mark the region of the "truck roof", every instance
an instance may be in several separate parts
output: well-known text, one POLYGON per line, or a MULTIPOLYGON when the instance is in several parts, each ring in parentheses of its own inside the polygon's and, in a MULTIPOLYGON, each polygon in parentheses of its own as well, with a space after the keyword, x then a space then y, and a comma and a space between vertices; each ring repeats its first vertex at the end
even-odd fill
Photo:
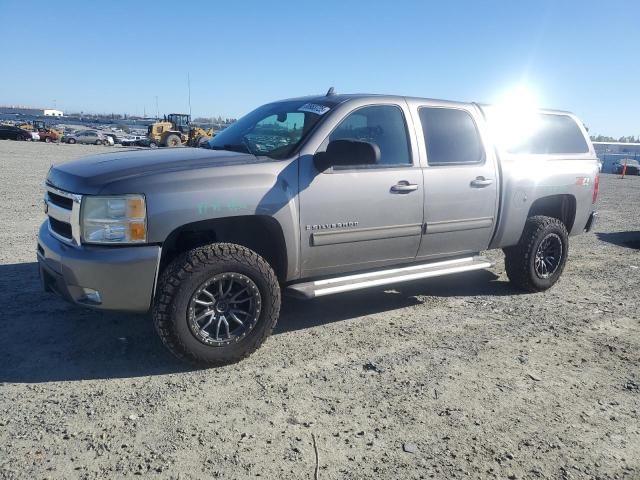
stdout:
MULTIPOLYGON (((453 107, 458 106, 466 106, 475 105, 484 110, 495 107, 495 105, 487 103, 456 101, 432 98, 382 94, 353 93, 347 94, 315 95, 296 97, 286 99, 291 101, 295 100, 334 106, 355 99, 364 99, 369 98, 373 100, 377 100, 398 101, 403 100, 420 102, 425 101, 442 103, 453 107)), ((540 108, 536 110, 541 113, 560 114, 572 114, 572 112, 556 109, 540 108)))

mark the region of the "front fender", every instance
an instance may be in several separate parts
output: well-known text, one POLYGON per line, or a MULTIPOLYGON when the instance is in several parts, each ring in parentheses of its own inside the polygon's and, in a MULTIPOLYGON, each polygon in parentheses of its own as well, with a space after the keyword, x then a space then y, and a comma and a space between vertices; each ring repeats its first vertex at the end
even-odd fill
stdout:
POLYGON ((289 161, 278 161, 161 173, 130 180, 131 185, 118 187, 133 191, 142 191, 146 195, 148 219, 148 239, 150 243, 162 244, 173 231, 187 224, 215 219, 257 215, 273 217, 278 223, 283 234, 288 262, 287 269, 287 280, 299 277, 299 245, 298 160, 294 159, 289 161))

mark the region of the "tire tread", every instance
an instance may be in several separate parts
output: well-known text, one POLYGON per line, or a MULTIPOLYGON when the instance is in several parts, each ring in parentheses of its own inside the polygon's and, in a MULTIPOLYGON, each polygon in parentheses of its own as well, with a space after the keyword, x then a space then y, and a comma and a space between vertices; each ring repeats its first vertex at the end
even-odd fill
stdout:
POLYGON ((278 320, 281 294, 277 278, 272 268, 263 258, 253 251, 240 245, 228 243, 216 243, 195 248, 180 255, 169 264, 162 273, 158 282, 158 288, 153 310, 153 317, 156 330, 165 346, 178 358, 198 366, 219 366, 237 362, 247 357, 257 349, 266 339, 270 335, 278 320), (230 352, 213 361, 209 358, 204 358, 191 351, 181 340, 176 331, 172 319, 175 315, 175 296, 185 278, 195 272, 221 261, 232 261, 249 265, 259 271, 269 286, 268 293, 272 296, 269 300, 274 307, 270 309, 268 317, 263 320, 267 322, 266 328, 262 328, 259 335, 252 338, 250 343, 243 344, 243 349, 238 351, 230 352))
MULTIPOLYGON (((564 223, 554 217, 538 215, 534 216, 528 218, 520 240, 518 245, 505 249, 505 268, 508 278, 514 285, 523 290, 534 293, 545 290, 550 287, 543 288, 534 282, 529 270, 529 265, 530 257, 534 254, 533 249, 534 245, 542 231, 549 229, 551 227, 559 228, 563 233, 565 240, 568 236, 564 223)), ((555 275, 557 280, 562 273, 568 253, 568 242, 563 253, 564 258, 555 275)))

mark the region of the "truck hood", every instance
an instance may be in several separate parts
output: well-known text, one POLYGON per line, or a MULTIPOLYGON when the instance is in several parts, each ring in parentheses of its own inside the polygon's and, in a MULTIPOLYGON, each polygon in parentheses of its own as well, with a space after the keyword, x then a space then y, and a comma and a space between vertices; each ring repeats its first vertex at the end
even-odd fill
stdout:
POLYGON ((155 150, 124 150, 119 152, 93 155, 52 167, 49 172, 47 179, 48 183, 62 190, 82 194, 98 194, 105 187, 113 183, 138 177, 178 171, 261 163, 274 161, 264 157, 259 158, 250 154, 217 150, 212 150, 197 148, 168 148, 155 150))

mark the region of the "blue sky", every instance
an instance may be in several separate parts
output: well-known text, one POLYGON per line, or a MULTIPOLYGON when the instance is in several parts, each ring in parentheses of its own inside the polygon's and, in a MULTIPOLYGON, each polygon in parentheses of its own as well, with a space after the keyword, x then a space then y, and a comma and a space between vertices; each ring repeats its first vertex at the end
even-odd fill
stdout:
POLYGON ((4 46, 0 64, 0 103, 48 107, 87 112, 155 113, 155 95, 159 96, 160 114, 187 110, 187 72, 190 76, 193 116, 207 115, 238 116, 259 105, 275 99, 327 91, 332 84, 338 92, 389 93, 491 103, 514 85, 525 83, 534 91, 542 106, 571 110, 580 115, 593 134, 640 135, 640 33, 636 25, 640 14, 640 2, 620 1, 403 1, 320 1, 137 2, 23 1, 0 0, 0 33, 4 46))

